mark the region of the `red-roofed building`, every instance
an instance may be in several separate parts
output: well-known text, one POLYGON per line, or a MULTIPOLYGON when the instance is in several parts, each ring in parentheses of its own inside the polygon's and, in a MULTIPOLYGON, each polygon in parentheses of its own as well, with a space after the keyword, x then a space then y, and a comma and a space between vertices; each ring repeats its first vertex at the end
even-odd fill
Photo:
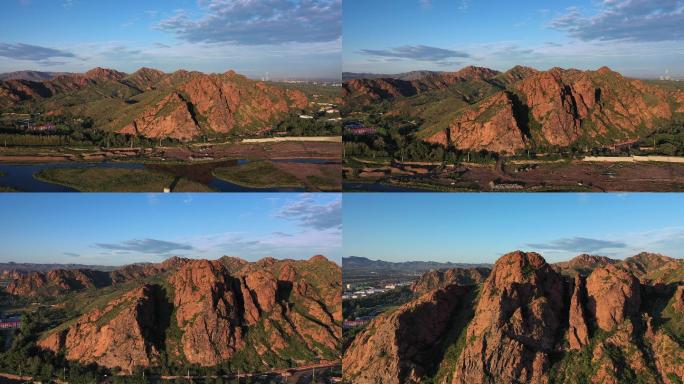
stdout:
POLYGON ((21 323, 21 320, 17 318, 11 318, 9 319, 4 319, 0 320, 0 329, 12 329, 19 328, 21 323))

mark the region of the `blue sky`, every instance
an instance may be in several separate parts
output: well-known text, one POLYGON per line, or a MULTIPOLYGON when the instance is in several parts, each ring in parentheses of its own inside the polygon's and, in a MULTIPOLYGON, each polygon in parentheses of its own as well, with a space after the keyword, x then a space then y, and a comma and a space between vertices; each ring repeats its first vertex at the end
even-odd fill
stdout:
POLYGON ((390 261, 424 260, 478 263, 493 262, 501 255, 516 250, 537 251, 551 262, 567 260, 581 253, 587 253, 622 258, 634 255, 642 251, 655 252, 678 258, 684 257, 684 194, 466 194, 426 194, 397 193, 393 194, 345 194, 344 199, 343 222, 344 227, 343 256, 359 256, 390 261))
POLYGON ((182 69, 221 73, 231 69, 251 77, 262 78, 268 71, 271 78, 299 77, 304 78, 339 78, 341 65, 341 0, 129 0, 107 1, 73 0, 4 0, 1 7, 2 21, 0 25, 0 72, 29 69, 36 70, 82 72, 97 66, 113 68, 125 72, 132 72, 144 66, 170 71, 182 69))
POLYGON ((0 262, 69 263, 119 265, 137 262, 158 262, 174 255, 196 258, 217 258, 224 255, 235 256, 254 261, 267 256, 279 258, 307 259, 315 254, 322 254, 339 263, 341 259, 341 194, 248 193, 239 194, 5 194, 0 201, 2 220, 0 227, 0 262))
POLYGON ((356 72, 395 73, 420 69, 441 70, 454 70, 469 65, 484 66, 499 70, 506 70, 518 64, 544 69, 557 66, 566 68, 593 69, 606 65, 627 75, 637 77, 655 77, 666 74, 684 78, 684 0, 520 0, 516 1, 484 0, 397 0, 390 2, 359 0, 345 0, 343 4, 343 70, 356 72))

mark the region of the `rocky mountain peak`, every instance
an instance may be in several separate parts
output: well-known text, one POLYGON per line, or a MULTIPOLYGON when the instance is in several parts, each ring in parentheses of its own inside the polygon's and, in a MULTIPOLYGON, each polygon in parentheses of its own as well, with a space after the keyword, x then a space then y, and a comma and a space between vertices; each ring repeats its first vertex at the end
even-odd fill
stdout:
POLYGON ((106 68, 97 67, 90 70, 85 73, 83 77, 94 80, 105 80, 118 81, 126 77, 126 74, 115 70, 106 68))

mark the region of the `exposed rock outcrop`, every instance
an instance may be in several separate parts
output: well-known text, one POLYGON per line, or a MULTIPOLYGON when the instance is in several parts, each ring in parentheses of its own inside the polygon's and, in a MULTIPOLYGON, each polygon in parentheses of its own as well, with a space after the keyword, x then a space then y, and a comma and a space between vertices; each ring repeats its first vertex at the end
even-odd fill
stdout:
POLYGON ((505 153, 512 153, 519 149, 526 148, 528 138, 516 119, 513 96, 506 92, 501 92, 469 108, 465 108, 453 122, 443 131, 427 138, 426 141, 447 146, 452 145, 457 149, 483 150, 505 153))
POLYGON ((103 309, 95 309, 85 314, 65 330, 53 332, 37 344, 42 348, 56 352, 64 351, 67 359, 76 360, 86 364, 93 363, 110 368, 119 368, 129 373, 137 367, 146 367, 152 364, 159 355, 160 326, 166 322, 162 317, 169 314, 159 313, 156 301, 163 300, 161 287, 146 285, 111 301, 103 309))
POLYGON ((570 350, 578 350, 589 344, 589 330, 587 325, 584 304, 586 301, 586 296, 584 280, 581 276, 576 275, 574 281, 574 288, 570 303, 568 319, 568 326, 567 337, 570 350))
POLYGON ((150 137, 169 137, 181 140, 189 140, 199 134, 201 130, 200 126, 194 119, 188 104, 179 93, 174 92, 149 109, 145 111, 135 120, 130 124, 118 132, 131 135, 150 137))
POLYGON ((551 268, 539 254, 518 252, 505 255, 498 260, 483 286, 474 317, 467 329, 467 343, 457 362, 451 383, 488 383, 511 382, 542 383, 549 365, 549 353, 553 350, 557 333, 561 326, 561 321, 564 304, 564 286, 561 276, 551 268))
POLYGON ((596 269, 589 275, 586 281, 587 296, 588 302, 588 310, 590 314, 595 320, 599 328, 608 331, 612 330, 617 324, 639 312, 639 307, 641 303, 640 288, 639 281, 630 273, 618 267, 609 264, 608 266, 596 269))

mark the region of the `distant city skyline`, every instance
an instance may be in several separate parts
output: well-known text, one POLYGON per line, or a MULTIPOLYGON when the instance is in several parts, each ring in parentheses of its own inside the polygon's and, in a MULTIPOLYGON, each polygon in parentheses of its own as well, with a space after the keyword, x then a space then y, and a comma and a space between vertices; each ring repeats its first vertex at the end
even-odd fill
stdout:
POLYGON ((515 250, 540 252, 549 262, 564 261, 583 253, 619 258, 633 256, 643 251, 660 253, 677 258, 684 258, 684 197, 679 194, 651 194, 629 193, 588 194, 584 193, 562 194, 469 194, 398 193, 394 194, 348 194, 344 196, 343 227, 343 257, 356 256, 395 262, 408 261, 428 261, 466 263, 493 263, 502 255, 515 250))
POLYGON ((236 194, 151 194, 123 193, 119 194, 5 194, 0 202, 3 223, 0 232, 0 262, 49 263, 68 263, 116 266, 141 262, 160 262, 172 256, 214 259, 224 256, 234 256, 253 261, 266 257, 304 259, 321 254, 341 264, 341 194, 254 193, 236 194))
POLYGON ((0 73, 27 70, 63 72, 84 72, 95 67, 106 67, 130 73, 144 66, 168 72, 182 69, 221 74, 231 69, 252 78, 270 77, 274 79, 338 79, 341 71, 341 0, 147 0, 143 1, 121 0, 116 2, 75 0, 7 0, 2 4, 3 22, 0 26, 0 73))
POLYGON ((551 2, 540 0, 503 1, 493 0, 395 0, 390 7, 385 3, 360 0, 345 0, 343 4, 343 70, 347 72, 397 73, 420 70, 454 71, 469 65, 483 66, 504 72, 518 64, 544 70, 556 67, 595 70, 604 65, 627 76, 643 78, 676 78, 684 80, 684 0, 560 0, 551 2))

